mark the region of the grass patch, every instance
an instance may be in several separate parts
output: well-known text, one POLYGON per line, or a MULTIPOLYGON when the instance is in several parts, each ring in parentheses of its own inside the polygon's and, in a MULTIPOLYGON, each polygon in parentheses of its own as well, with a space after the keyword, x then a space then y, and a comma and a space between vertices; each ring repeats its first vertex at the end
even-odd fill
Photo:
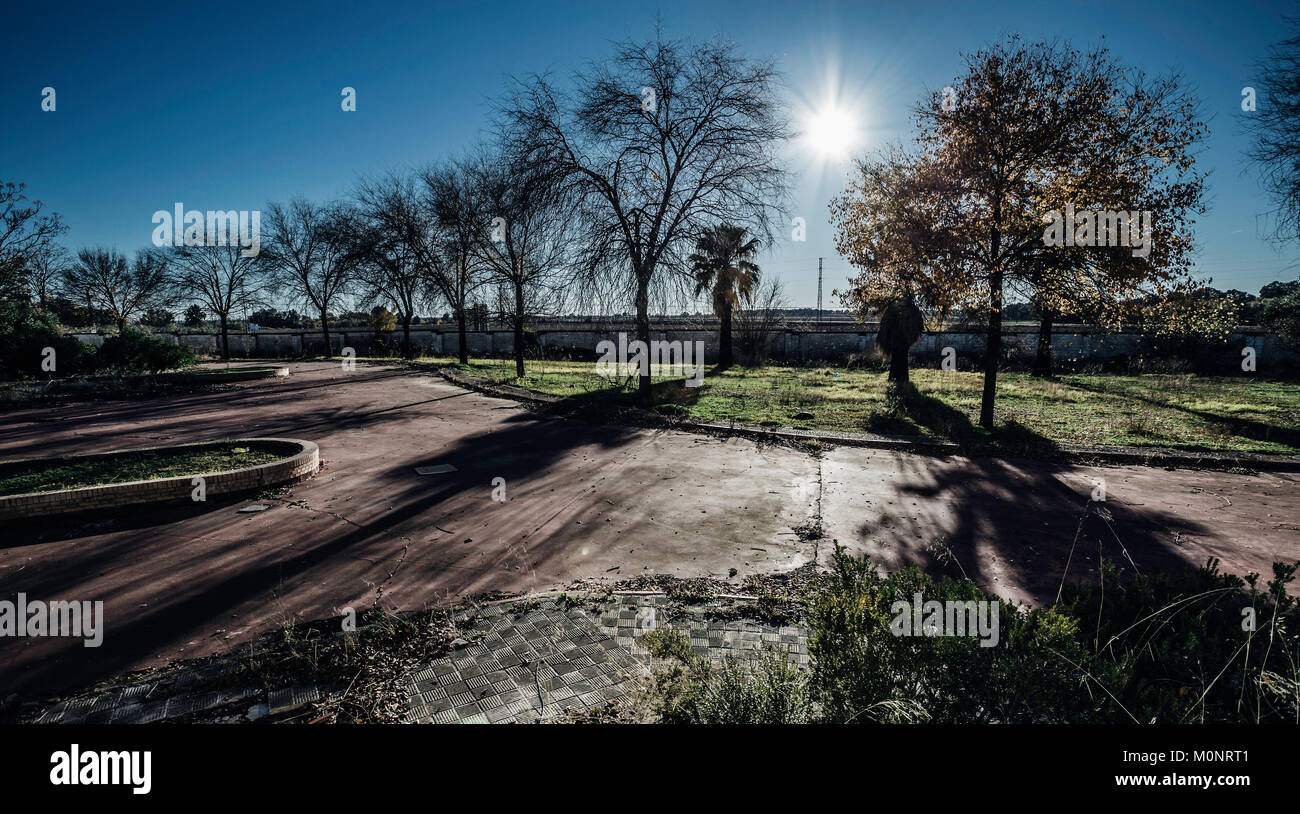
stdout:
MULTIPOLYGON (((1067 444, 1161 447, 1194 451, 1300 453, 1300 383, 1243 377, 1216 377, 1185 374, 1071 374, 1047 381, 1023 373, 1003 372, 998 381, 997 426, 992 434, 977 425, 982 384, 981 373, 916 368, 912 372, 912 391, 891 391, 883 371, 836 367, 809 368, 774 366, 758 369, 708 369, 701 388, 668 387, 656 392, 656 409, 662 413, 757 425, 780 425, 806 429, 912 435, 1012 447, 1067 444)), ((515 377, 513 360, 473 360, 459 368, 490 382, 513 385, 541 393, 617 404, 630 401, 635 392, 635 380, 612 380, 597 376, 593 362, 528 360, 524 378, 515 377)))
POLYGON ((84 487, 225 471, 268 463, 284 457, 294 451, 282 445, 259 445, 220 443, 206 446, 132 452, 77 460, 58 460, 35 463, 17 462, 0 465, 0 496, 73 489, 84 487))

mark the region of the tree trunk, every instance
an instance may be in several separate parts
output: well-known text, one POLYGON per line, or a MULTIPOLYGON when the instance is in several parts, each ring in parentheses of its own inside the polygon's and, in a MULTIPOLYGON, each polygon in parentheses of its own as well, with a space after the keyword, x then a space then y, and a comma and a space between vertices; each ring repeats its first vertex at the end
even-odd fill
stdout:
POLYGON ((732 337, 732 306, 728 303, 723 306, 720 316, 720 336, 719 365, 722 369, 732 365, 734 360, 732 337))
POLYGON ((1035 361, 1033 369, 1033 376, 1040 378, 1051 378, 1053 374, 1052 343, 1052 335, 1054 323, 1054 316, 1050 309, 1040 308, 1040 321, 1035 361))
POLYGON ((461 364, 468 364, 467 339, 467 319, 466 310, 463 304, 456 311, 456 316, 458 324, 458 339, 459 343, 458 352, 458 357, 461 364))
MULTIPOLYGON (((980 425, 991 430, 994 425, 994 406, 996 390, 996 381, 1001 352, 1001 341, 1003 285, 1003 272, 999 270, 990 275, 990 308, 984 364, 984 375, 980 417, 980 425)), ((998 242, 995 234, 995 247, 998 242)))
POLYGON ((413 316, 413 313, 407 313, 402 316, 403 322, 403 337, 402 348, 403 358, 408 360, 412 358, 410 336, 410 327, 413 316))
POLYGON ((905 349, 904 351, 891 353, 888 380, 896 382, 909 382, 909 364, 908 353, 905 349))
MULTIPOLYGON (((648 290, 649 276, 637 273, 637 288, 635 303, 637 311, 636 322, 638 340, 644 343, 648 356, 650 345, 650 331, 648 313, 648 290)), ((639 398, 643 406, 647 408, 652 406, 652 394, 650 365, 646 364, 646 373, 639 376, 638 388, 639 398)))
POLYGON ((325 347, 324 355, 327 359, 332 356, 332 349, 328 324, 328 318, 326 309, 322 308, 321 311, 322 333, 325 347))
POLYGON ((523 378, 525 374, 524 361, 524 325, 525 309, 523 283, 521 278, 516 278, 514 282, 515 296, 514 331, 514 353, 517 378, 523 378))

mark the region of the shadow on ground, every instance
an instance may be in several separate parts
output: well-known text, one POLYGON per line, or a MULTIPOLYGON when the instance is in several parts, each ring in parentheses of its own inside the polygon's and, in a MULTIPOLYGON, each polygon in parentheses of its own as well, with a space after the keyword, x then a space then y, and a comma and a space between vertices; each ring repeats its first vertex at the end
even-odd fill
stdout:
MULTIPOLYGON (((354 598, 367 580, 373 589, 370 599, 382 606, 385 582, 403 568, 412 538, 456 529, 470 497, 475 508, 491 504, 491 478, 506 471, 514 481, 548 484, 556 462, 583 446, 618 447, 629 442, 636 430, 612 426, 594 427, 517 411, 490 431, 469 435, 435 451, 410 449, 404 459, 370 478, 366 517, 319 536, 302 526, 286 539, 284 525, 274 526, 277 544, 260 546, 230 517, 237 499, 213 500, 201 508, 165 507, 50 523, 25 523, 6 536, 5 548, 33 550, 44 546, 94 544, 66 560, 44 561, 39 569, 7 571, 0 578, 0 598, 13 599, 20 590, 30 598, 109 599, 103 646, 85 649, 80 639, 32 639, 6 642, 0 684, 12 691, 50 693, 111 677, 150 659, 166 644, 204 639, 239 615, 239 626, 263 627, 277 617, 277 598, 283 596, 285 608, 313 608, 324 618, 354 598), (420 479, 411 469, 432 459, 458 461, 457 473, 420 479), (122 603, 123 597, 157 597, 134 608, 122 603), (367 578, 376 563, 385 563, 387 578, 367 578), (261 621, 247 619, 249 606, 261 609, 261 621), (459 507, 449 514, 444 507, 454 501, 459 507), (339 584, 355 585, 341 596, 339 584)), ((445 591, 498 581, 501 568, 534 569, 554 554, 550 530, 541 517, 526 543, 483 558, 481 545, 440 543, 436 553, 439 565, 434 577, 455 577, 445 591)), ((286 421, 242 429, 261 435, 286 434, 319 437, 311 428, 328 427, 330 432, 383 432, 384 423, 404 417, 411 410, 471 395, 459 393, 372 410, 314 409, 315 421, 286 421)), ((294 504, 263 497, 259 501, 276 503, 275 511, 296 511, 294 504)), ((231 400, 236 404, 256 401, 257 393, 242 393, 231 400)), ((144 413, 185 409, 141 404, 144 413)), ((223 422, 209 429, 215 436, 235 429, 223 422)), ((314 484, 308 482, 294 491, 311 496, 314 484)))
POLYGON ((1096 580, 1101 557, 1115 562, 1128 572, 1186 571, 1204 563, 1191 561, 1179 539, 1210 534, 1211 529, 1192 519, 1119 500, 1111 493, 1105 501, 1092 499, 1101 494, 1096 484, 1083 481, 1072 467, 1041 461, 985 458, 929 463, 922 456, 900 456, 902 472, 896 505, 855 526, 859 542, 851 548, 870 555, 888 569, 910 564, 934 573, 969 577, 988 591, 1029 598, 1038 605, 1055 601, 1063 580, 1096 580), (923 513, 911 516, 901 507, 920 504, 923 513))

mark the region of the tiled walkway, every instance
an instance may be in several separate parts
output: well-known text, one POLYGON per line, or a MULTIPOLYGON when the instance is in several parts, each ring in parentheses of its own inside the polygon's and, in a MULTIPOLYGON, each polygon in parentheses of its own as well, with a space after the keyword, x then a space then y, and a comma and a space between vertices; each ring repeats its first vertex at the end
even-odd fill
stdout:
POLYGON ((433 662, 410 679, 408 722, 485 723, 546 721, 565 714, 589 712, 625 698, 655 665, 638 639, 642 634, 666 624, 686 632, 695 651, 710 658, 754 659, 766 645, 785 653, 801 667, 807 664, 806 635, 802 628, 771 626, 748 620, 710 618, 703 608, 671 602, 665 595, 620 595, 606 601, 573 604, 557 598, 509 602, 468 612, 459 617, 463 634, 474 643, 433 662))
POLYGON ((648 674, 643 664, 598 627, 586 613, 575 607, 565 608, 558 601, 545 601, 541 606, 520 615, 513 604, 495 605, 477 612, 477 616, 461 634, 477 641, 436 661, 410 678, 408 721, 444 723, 496 723, 506 721, 528 722, 555 717, 570 709, 582 711, 596 708, 624 697, 634 679, 648 674))
MULTIPOLYGON (((686 632, 696 653, 715 659, 753 659, 765 648, 774 648, 802 667, 807 664, 806 634, 802 628, 765 625, 751 619, 732 618, 751 604, 745 600, 714 600, 706 604, 682 604, 662 594, 618 594, 602 598, 532 597, 464 610, 456 615, 459 632, 466 643, 407 677, 408 705, 403 721, 421 723, 530 723, 597 710, 627 698, 657 665, 638 639, 645 633, 665 625, 686 632)), ((300 709, 322 697, 319 687, 287 687, 267 692, 257 689, 192 690, 187 687, 220 678, 221 668, 215 665, 171 674, 167 678, 58 702, 33 718, 38 723, 151 723, 221 709, 224 722, 251 721, 300 709)))

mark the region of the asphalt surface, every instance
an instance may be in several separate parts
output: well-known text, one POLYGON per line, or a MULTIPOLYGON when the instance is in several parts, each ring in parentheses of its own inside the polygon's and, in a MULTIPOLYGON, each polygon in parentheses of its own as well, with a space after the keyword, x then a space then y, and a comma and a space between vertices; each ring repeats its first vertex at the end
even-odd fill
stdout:
POLYGON ((835 541, 889 570, 911 562, 935 572, 966 574, 989 590, 1030 604, 1052 601, 1063 578, 1091 578, 1101 555, 1142 571, 1195 567, 1216 556, 1225 571, 1269 573, 1273 559, 1300 560, 1300 491, 1293 473, 1246 474, 928 456, 843 446, 815 456, 799 449, 674 431, 605 426, 535 414, 513 402, 466 391, 433 376, 367 366, 350 373, 331 363, 299 363, 289 378, 246 383, 223 392, 23 410, 0 415, 0 459, 243 436, 297 437, 320 444, 322 471, 286 495, 10 525, 0 546, 0 598, 104 600, 106 627, 102 647, 86 648, 78 638, 0 638, 0 694, 48 695, 127 670, 244 647, 256 634, 291 622, 331 616, 348 607, 424 608, 491 590, 546 590, 584 578, 613 580, 651 573, 733 579, 829 560, 835 541), (414 467, 450 463, 455 472, 420 476, 414 467), (1105 479, 1106 503, 1090 502, 1099 479, 1105 479), (258 514, 237 512, 253 502, 271 506, 258 514))

